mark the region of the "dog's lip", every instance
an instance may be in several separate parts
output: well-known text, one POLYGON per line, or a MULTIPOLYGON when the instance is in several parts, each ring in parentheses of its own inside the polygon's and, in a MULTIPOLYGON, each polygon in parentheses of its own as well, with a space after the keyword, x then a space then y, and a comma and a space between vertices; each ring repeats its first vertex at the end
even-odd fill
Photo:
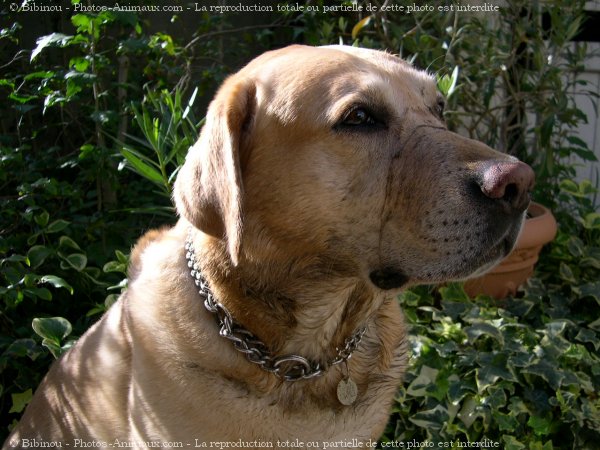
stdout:
POLYGON ((402 270, 392 267, 383 267, 370 272, 369 277, 373 284, 380 289, 385 290, 389 290, 401 288, 403 286, 408 282, 409 278, 402 270))

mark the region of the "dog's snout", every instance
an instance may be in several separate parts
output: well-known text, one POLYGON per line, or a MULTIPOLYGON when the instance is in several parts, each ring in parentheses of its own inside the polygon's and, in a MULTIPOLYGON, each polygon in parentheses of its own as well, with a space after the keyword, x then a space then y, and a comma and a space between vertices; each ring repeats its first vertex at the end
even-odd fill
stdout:
POLYGON ((480 188, 484 195, 491 199, 501 201, 513 211, 521 212, 525 210, 529 204, 529 193, 533 186, 535 177, 532 169, 525 163, 518 161, 514 161, 500 162, 496 161, 484 168, 480 183, 480 188))

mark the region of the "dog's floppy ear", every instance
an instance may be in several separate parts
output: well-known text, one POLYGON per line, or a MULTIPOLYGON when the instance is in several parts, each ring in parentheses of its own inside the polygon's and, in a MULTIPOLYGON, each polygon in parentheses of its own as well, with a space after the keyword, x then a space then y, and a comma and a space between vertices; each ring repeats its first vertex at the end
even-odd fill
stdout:
POLYGON ((255 89, 251 80, 231 78, 224 83, 211 104, 199 140, 190 149, 175 183, 174 196, 178 212, 196 227, 206 233, 226 240, 228 249, 234 265, 238 263, 242 232, 242 213, 243 189, 240 162, 240 148, 245 130, 249 123, 254 109, 255 89))

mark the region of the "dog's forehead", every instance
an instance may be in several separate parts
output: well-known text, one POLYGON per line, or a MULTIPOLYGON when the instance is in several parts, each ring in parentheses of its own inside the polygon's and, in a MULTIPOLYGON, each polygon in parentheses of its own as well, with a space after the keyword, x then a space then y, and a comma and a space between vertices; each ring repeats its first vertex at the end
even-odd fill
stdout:
POLYGON ((284 121, 293 120, 301 109, 313 107, 322 114, 326 108, 340 98, 357 92, 378 90, 388 99, 403 100, 397 96, 405 97, 406 103, 415 105, 423 103, 422 97, 432 102, 437 96, 436 84, 432 76, 415 68, 405 61, 391 54, 381 51, 345 46, 327 46, 323 47, 291 46, 279 50, 268 52, 252 61, 244 70, 256 81, 259 100, 272 112, 284 117, 284 121))
POLYGON ((314 47, 294 45, 285 48, 265 53, 251 62, 246 69, 263 79, 278 78, 301 81, 303 79, 328 81, 323 76, 335 77, 336 73, 344 74, 349 71, 366 72, 378 72, 389 77, 401 77, 411 79, 415 82, 436 89, 433 77, 426 72, 417 69, 407 62, 392 54, 384 51, 341 45, 314 47))

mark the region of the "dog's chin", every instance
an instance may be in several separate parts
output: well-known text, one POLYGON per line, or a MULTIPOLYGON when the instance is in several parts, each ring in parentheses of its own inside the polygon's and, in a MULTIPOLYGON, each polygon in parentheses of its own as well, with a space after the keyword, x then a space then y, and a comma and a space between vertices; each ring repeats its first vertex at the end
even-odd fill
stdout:
POLYGON ((455 271, 445 271, 443 275, 434 274, 432 277, 429 273, 425 276, 410 276, 401 269, 391 266, 376 269, 370 272, 369 277, 374 286, 382 290, 388 291, 398 289, 412 285, 422 283, 439 283, 449 281, 460 281, 480 276, 487 272, 497 265, 513 248, 515 240, 508 237, 487 251, 480 253, 479 257, 471 261, 454 264, 452 261, 446 261, 445 267, 453 267, 455 271))
POLYGON ((488 252, 483 253, 481 260, 474 264, 474 268, 467 271, 467 273, 461 276, 457 277, 457 280, 465 280, 478 277, 483 275, 498 265, 504 258, 510 254, 516 242, 516 236, 509 236, 504 239, 494 247, 490 248, 488 252))

